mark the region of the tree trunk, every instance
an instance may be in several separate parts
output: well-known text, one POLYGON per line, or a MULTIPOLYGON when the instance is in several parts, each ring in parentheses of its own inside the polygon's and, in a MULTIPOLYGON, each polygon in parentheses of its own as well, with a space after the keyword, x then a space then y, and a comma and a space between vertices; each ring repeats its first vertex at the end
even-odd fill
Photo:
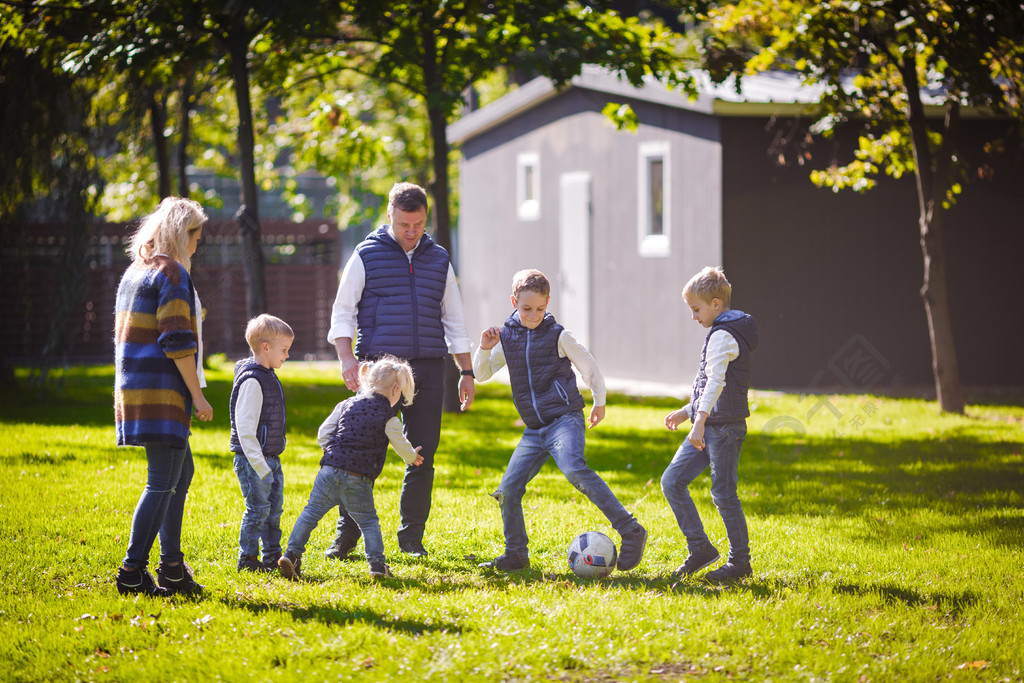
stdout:
POLYGON ((164 103, 159 100, 155 91, 151 91, 149 99, 150 120, 158 174, 158 191, 161 199, 169 197, 171 193, 170 174, 170 166, 167 140, 165 135, 166 121, 166 108, 164 103))
POLYGON ((944 235, 944 212, 943 205, 950 182, 950 167, 955 146, 959 120, 959 105, 953 97, 948 101, 942 142, 934 161, 927 137, 927 124, 921 100, 915 65, 912 58, 900 66, 908 96, 908 120, 911 132, 920 215, 919 222, 924 268, 924 277, 921 292, 927 316, 932 356, 933 377, 940 409, 945 412, 963 414, 965 401, 960 379, 948 297, 944 235))
POLYGON ((182 197, 189 198, 189 186, 187 169, 188 161, 187 149, 190 136, 190 114, 193 103, 192 97, 194 73, 190 67, 183 76, 179 84, 179 120, 180 142, 177 151, 178 194, 182 197))
POLYGON ((238 131, 241 195, 242 205, 235 217, 243 239, 247 313, 249 319, 267 311, 263 258, 259 220, 257 190, 255 174, 253 119, 249 86, 247 54, 248 50, 248 34, 240 18, 232 28, 229 38, 229 52, 239 117, 238 131))

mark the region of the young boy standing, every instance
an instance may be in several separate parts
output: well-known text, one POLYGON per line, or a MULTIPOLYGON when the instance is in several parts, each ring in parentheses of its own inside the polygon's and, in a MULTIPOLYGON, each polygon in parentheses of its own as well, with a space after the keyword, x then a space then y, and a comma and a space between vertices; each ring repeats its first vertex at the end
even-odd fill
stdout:
POLYGON ((668 414, 664 421, 668 430, 675 430, 688 419, 694 424, 661 478, 661 486, 687 542, 689 555, 672 578, 693 575, 717 561, 720 555, 706 534, 696 507, 688 491, 688 485, 710 466, 712 498, 724 522, 729 543, 728 561, 704 577, 712 581, 736 580, 751 575, 747 524, 737 492, 739 454, 746 434, 745 418, 750 415, 747 400, 751 368, 750 355, 758 345, 757 327, 751 315, 731 309, 731 286, 721 269, 707 267, 685 284, 682 295, 693 319, 708 329, 689 404, 668 414))
POLYGON ((282 552, 280 523, 283 507, 283 474, 279 457, 285 448, 286 415, 283 388, 275 372, 288 358, 294 335, 292 328, 282 320, 263 313, 249 321, 246 330, 246 339, 254 355, 236 363, 230 406, 231 436, 230 446, 234 455, 234 467, 245 502, 239 537, 240 554, 237 566, 239 572, 273 571, 282 552), (262 539, 262 563, 259 556, 262 539))
POLYGON ((547 312, 550 290, 548 279, 538 270, 523 270, 514 275, 511 302, 515 309, 502 328, 492 327, 482 331, 480 345, 474 359, 474 369, 478 381, 486 381, 507 362, 515 405, 525 425, 523 436, 511 457, 498 489, 493 495, 500 505, 505 537, 505 553, 497 558, 479 566, 505 571, 529 568, 528 541, 522 507, 526 484, 536 476, 548 457, 552 457, 567 479, 599 508, 622 538, 617 567, 625 572, 640 563, 648 533, 621 504, 603 480, 585 462, 584 400, 578 389, 572 366, 577 368, 593 394, 594 403, 589 420, 590 428, 596 426, 605 416, 605 387, 603 377, 592 355, 547 312))

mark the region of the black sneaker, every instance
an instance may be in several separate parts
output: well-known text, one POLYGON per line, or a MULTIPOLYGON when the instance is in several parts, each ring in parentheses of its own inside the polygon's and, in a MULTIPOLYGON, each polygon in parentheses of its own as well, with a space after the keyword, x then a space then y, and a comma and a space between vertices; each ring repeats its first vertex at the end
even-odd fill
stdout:
POLYGON ((679 579, 685 576, 691 576, 713 564, 720 558, 719 552, 713 547, 709 547, 707 550, 695 553, 690 553, 684 562, 672 575, 672 579, 679 579))
POLYGON ((400 551, 403 553, 412 557, 419 558, 427 557, 428 553, 420 540, 415 542, 410 542, 404 543, 400 542, 400 551))
POLYGON ((268 558, 260 562, 260 568, 258 571, 266 573, 270 573, 276 571, 278 567, 278 562, 281 556, 280 554, 276 555, 270 556, 268 558))
POLYGON ((488 562, 480 563, 477 567, 502 571, 518 571, 528 569, 530 565, 528 558, 521 558, 510 556, 504 554, 488 562))
POLYGON ((260 562, 256 556, 241 556, 238 561, 237 566, 237 571, 240 573, 244 571, 251 572, 259 572, 264 570, 264 565, 260 562))
POLYGON ((285 552, 283 556, 278 561, 278 567, 282 576, 286 579, 296 581, 301 580, 301 557, 289 550, 285 552))
POLYGON ((738 564, 728 561, 717 569, 712 571, 705 575, 704 579, 714 582, 724 582, 735 581, 752 575, 752 569, 749 563, 738 564))
POLYGON ((160 565, 157 569, 158 585, 174 594, 197 595, 203 593, 204 587, 195 581, 192 568, 183 562, 177 565, 171 566, 160 565))
POLYGON ((360 539, 360 534, 340 534, 335 539, 331 546, 323 552, 325 557, 332 558, 342 561, 357 547, 360 539))
POLYGON ((633 529, 621 534, 621 543, 616 567, 621 571, 627 571, 636 567, 641 561, 648 535, 646 529, 637 523, 633 529))
POLYGON ((129 569, 122 566, 118 570, 116 577, 116 585, 118 592, 122 595, 132 595, 139 594, 160 597, 167 597, 171 595, 170 591, 157 585, 152 576, 146 568, 137 568, 129 569))
POLYGON ((384 561, 378 560, 371 560, 369 563, 369 573, 372 578, 389 578, 393 576, 389 566, 384 561))

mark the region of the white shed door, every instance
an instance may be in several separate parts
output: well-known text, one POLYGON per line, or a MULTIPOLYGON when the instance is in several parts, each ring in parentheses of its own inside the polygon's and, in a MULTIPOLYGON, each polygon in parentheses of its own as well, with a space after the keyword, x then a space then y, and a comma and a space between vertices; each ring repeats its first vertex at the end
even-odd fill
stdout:
POLYGON ((553 302, 552 309, 557 320, 583 344, 590 348, 590 316, 591 260, 591 175, 587 172, 573 172, 560 175, 559 242, 559 275, 560 295, 558 300, 553 302))

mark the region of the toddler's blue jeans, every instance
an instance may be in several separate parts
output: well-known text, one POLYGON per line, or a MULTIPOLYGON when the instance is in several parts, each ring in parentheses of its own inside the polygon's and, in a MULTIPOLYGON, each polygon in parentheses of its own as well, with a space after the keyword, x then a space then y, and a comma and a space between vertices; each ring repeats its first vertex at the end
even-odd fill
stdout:
POLYGON ((339 506, 358 525, 363 537, 367 561, 385 561, 382 536, 373 497, 374 480, 330 465, 322 465, 317 475, 308 502, 296 521, 288 540, 288 550, 301 556, 304 552, 310 536, 320 520, 334 507, 339 506))
POLYGON ((746 435, 745 421, 706 425, 704 437, 705 447, 701 452, 687 440, 680 446, 661 478, 661 488, 687 541, 688 549, 691 554, 705 551, 713 546, 704 529, 700 516, 688 490, 688 485, 710 466, 712 499, 723 520, 729 542, 728 560, 736 564, 749 564, 750 556, 747 523, 737 494, 739 454, 746 435))
POLYGON ((575 411, 561 416, 548 425, 539 429, 526 428, 511 457, 498 489, 492 496, 499 501, 504 529, 506 556, 527 559, 528 555, 528 539, 523 512, 522 501, 526 486, 537 474, 550 456, 571 483, 599 508, 618 532, 628 531, 637 521, 621 504, 601 477, 587 465, 584 456, 585 436, 585 421, 582 411, 575 411))
POLYGON ((143 568, 147 566, 150 552, 158 534, 160 541, 160 564, 172 564, 182 562, 184 558, 180 546, 184 504, 194 472, 194 464, 190 447, 175 448, 161 442, 146 442, 145 447, 148 466, 147 483, 139 499, 133 515, 130 536, 124 566, 134 568, 143 568))
POLYGON ((261 539, 263 548, 261 560, 264 562, 276 561, 281 554, 281 539, 282 533, 280 524, 283 508, 283 492, 284 480, 280 460, 276 457, 265 458, 272 471, 263 479, 259 477, 244 455, 235 453, 234 470, 238 478, 241 491, 245 499, 245 510, 241 521, 239 538, 240 556, 259 556, 261 539))

